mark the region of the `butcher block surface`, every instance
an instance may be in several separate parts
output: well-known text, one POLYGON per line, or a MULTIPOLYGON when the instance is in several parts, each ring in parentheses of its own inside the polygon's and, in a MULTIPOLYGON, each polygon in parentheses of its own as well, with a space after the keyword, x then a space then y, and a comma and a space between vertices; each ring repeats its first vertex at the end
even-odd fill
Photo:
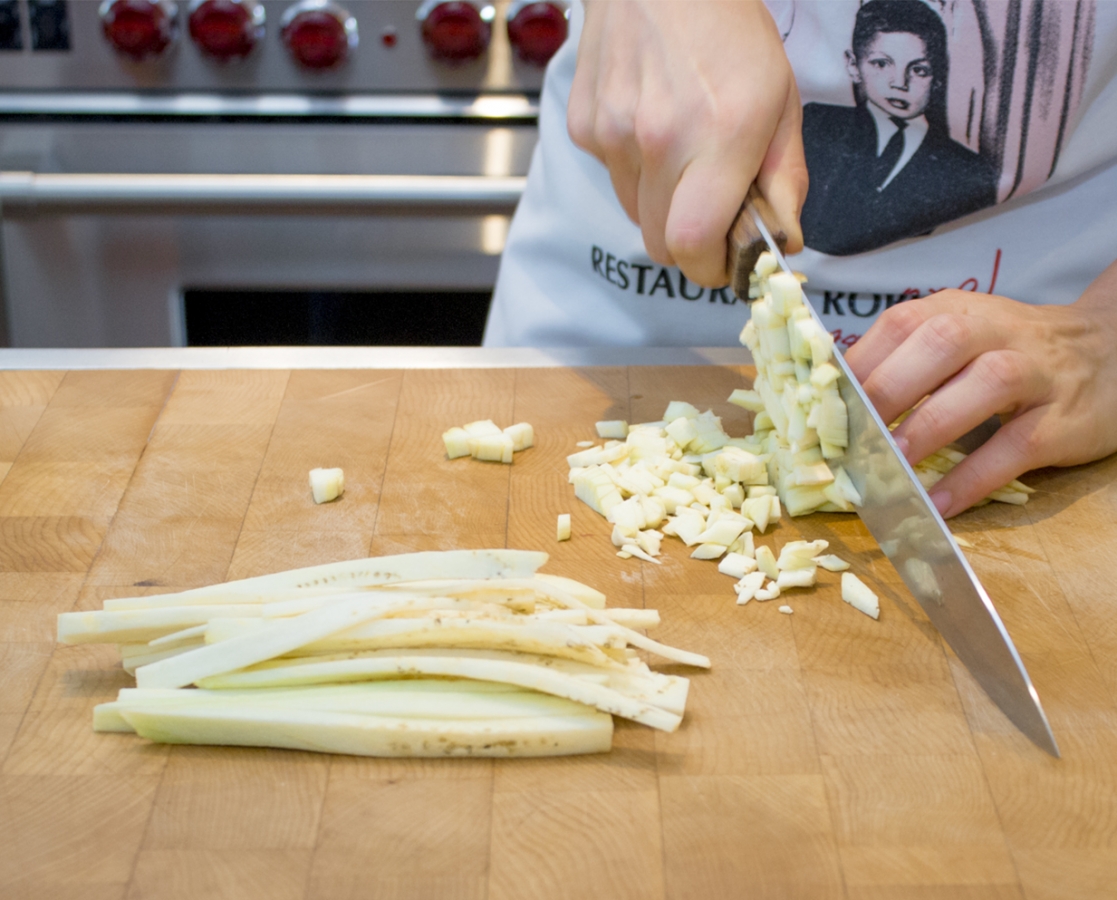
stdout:
POLYGON ((1038 490, 1025 508, 993 504, 952 521, 1034 679, 1064 756, 1052 759, 1017 732, 952 656, 855 516, 825 515, 782 521, 761 542, 825 538, 882 597, 879 622, 840 602, 837 576, 823 572, 821 588, 737 607, 730 580, 668 538, 661 566, 616 558, 606 523, 573 497, 564 459, 601 419, 656 420, 672 398, 715 409, 731 433, 744 433, 748 414, 724 402, 732 389, 749 383, 748 368, 680 367, 299 371, 0 371, 0 895, 8 900, 144 898, 492 898, 695 898, 849 898, 853 900, 1061 900, 1117 896, 1117 487, 1117 462, 1035 473, 1025 479, 1038 490), (680 731, 670 735, 619 720, 610 754, 546 760, 379 760, 266 749, 159 746, 130 735, 92 733, 92 708, 131 684, 112 646, 55 644, 57 613, 99 608, 106 598, 181 589, 316 563, 417 550, 508 546, 549 552, 548 570, 603 589, 612 604, 660 609, 659 639, 711 657, 711 671, 666 668, 692 677, 689 707, 680 731), (444 458, 442 431, 479 418, 533 424, 537 443, 508 466, 444 458), (342 466, 347 490, 339 502, 314 506, 307 485, 308 470, 342 466), (556 515, 573 516, 573 539, 555 543, 556 515))

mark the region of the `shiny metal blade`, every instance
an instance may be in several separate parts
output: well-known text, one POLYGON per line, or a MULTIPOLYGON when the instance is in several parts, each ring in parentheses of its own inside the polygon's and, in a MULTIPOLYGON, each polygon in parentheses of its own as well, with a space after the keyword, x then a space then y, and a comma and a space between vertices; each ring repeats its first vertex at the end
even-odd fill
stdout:
MULTIPOLYGON (((864 501, 857 513, 942 636, 997 706, 1031 741, 1058 758, 1059 750, 1035 688, 1000 617, 943 520, 892 439, 890 433, 839 352, 833 360, 843 373, 838 386, 848 409, 850 444, 841 462, 864 501)), ((760 215, 752 212, 754 221, 784 271, 791 271, 760 215)), ((808 300, 803 297, 816 322, 822 323, 808 300)))

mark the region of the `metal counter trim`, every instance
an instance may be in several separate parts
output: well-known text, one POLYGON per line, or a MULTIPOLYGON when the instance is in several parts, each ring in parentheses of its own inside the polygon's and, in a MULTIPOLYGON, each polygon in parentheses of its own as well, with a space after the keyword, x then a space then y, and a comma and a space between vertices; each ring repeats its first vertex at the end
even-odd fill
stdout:
POLYGON ((319 347, 226 347, 63 349, 0 349, 0 370, 160 369, 164 370, 245 369, 438 369, 461 368, 546 368, 550 367, 752 365, 752 357, 744 347, 692 348, 656 348, 628 347, 566 348, 354 347, 323 346, 319 347))

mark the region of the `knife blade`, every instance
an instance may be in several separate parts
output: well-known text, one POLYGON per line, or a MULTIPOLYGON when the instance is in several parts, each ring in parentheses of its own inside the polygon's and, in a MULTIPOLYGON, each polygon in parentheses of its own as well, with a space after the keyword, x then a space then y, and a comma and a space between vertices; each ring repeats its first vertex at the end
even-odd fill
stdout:
MULTIPOLYGON (((1034 685, 994 605, 959 548, 956 541, 841 354, 835 353, 832 361, 840 369, 839 392, 847 407, 850 444, 840 461, 863 499, 858 515, 944 639, 988 695, 1018 729, 1041 748, 1058 758, 1058 747, 1034 685)), ((762 250, 771 250, 783 271, 791 272, 779 242, 765 223, 773 218, 754 187, 729 236, 732 282, 739 297, 748 297, 748 275, 762 250)), ((804 304, 821 327, 819 316, 804 293, 804 304)))

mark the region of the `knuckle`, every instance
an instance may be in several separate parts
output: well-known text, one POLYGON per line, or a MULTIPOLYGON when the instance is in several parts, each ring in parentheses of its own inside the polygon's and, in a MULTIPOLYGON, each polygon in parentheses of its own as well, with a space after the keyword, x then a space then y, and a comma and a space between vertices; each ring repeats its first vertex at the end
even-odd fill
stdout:
POLYGON ((893 418, 903 411, 902 392, 902 387, 895 379, 877 368, 864 383, 864 388, 880 411, 889 418, 893 418))
POLYGON ((638 111, 633 123, 633 137, 636 145, 643 157, 655 161, 664 159, 672 147, 675 137, 675 129, 670 119, 657 111, 645 107, 638 111))
POLYGON ((937 447, 943 445, 957 435, 948 434, 952 423, 952 413, 942 403, 928 402, 920 405, 912 415, 912 428, 918 432, 911 439, 913 443, 918 439, 921 446, 933 444, 937 447))
POLYGON ((595 117, 592 130, 592 139, 609 154, 617 154, 622 152, 632 143, 633 131, 629 125, 625 124, 626 120, 606 108, 600 107, 595 117))
POLYGON ((1017 422, 1004 429, 1005 433, 1004 438, 1012 455, 1022 463, 1022 469, 1030 469, 1046 463, 1045 456, 1047 450, 1047 443, 1043 431, 1032 423, 1017 422))
POLYGON ((901 341, 914 331, 924 322, 925 318, 920 310, 909 302, 895 305, 881 314, 875 327, 887 338, 897 343, 901 341))
POLYGON ((975 371, 997 396, 1005 400, 1014 399, 1028 382, 1028 367, 1025 360, 1018 354, 1006 351, 994 351, 982 355, 975 363, 975 371))
POLYGON ((924 338, 932 350, 943 355, 954 355, 959 349, 968 345, 973 335, 973 329, 966 317, 949 313, 942 313, 927 320, 921 328, 924 338))
POLYGON ((583 112, 570 107, 567 114, 567 130, 574 144, 584 150, 588 150, 592 144, 593 136, 593 130, 590 124, 591 118, 583 112))
POLYGON ((688 221, 670 225, 665 237, 667 246, 672 255, 678 260, 690 262, 702 260, 710 254, 710 243, 708 230, 699 221, 688 221))

